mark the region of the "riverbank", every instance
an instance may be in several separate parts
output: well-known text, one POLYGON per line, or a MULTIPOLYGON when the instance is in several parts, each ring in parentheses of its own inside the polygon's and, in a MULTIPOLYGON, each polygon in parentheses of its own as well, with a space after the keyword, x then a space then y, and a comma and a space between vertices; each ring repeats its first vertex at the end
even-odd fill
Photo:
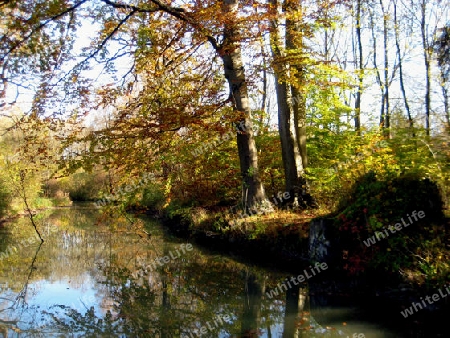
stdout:
POLYGON ((8 210, 8 214, 1 218, 0 219, 0 225, 3 225, 5 223, 10 222, 22 217, 30 217, 30 212, 34 216, 41 212, 54 209, 63 208, 68 208, 73 206, 73 202, 69 199, 51 198, 41 198, 38 204, 34 206, 29 210, 23 209, 19 211, 17 207, 12 209, 8 210))
MULTIPOLYGON (((174 234, 180 237, 188 238, 205 247, 224 253, 250 260, 255 264, 282 269, 294 275, 311 265, 309 257, 309 233, 310 225, 314 215, 306 212, 298 213, 279 211, 272 214, 253 216, 238 221, 231 215, 227 215, 226 209, 217 207, 213 208, 203 208, 197 207, 181 209, 171 213, 163 212, 162 217, 163 224, 174 234)), ((422 310, 407 318, 401 317, 401 312, 408 308, 413 304, 419 302, 428 295, 436 293, 440 285, 424 284, 419 284, 401 277, 402 273, 394 274, 390 272, 376 272, 351 274, 341 266, 330 266, 330 268, 315 277, 309 284, 310 289, 316 293, 331 294, 359 298, 362 307, 366 307, 370 313, 375 308, 385 308, 394 317, 416 325, 440 325, 435 320, 450 311, 450 297, 444 297, 438 302, 424 306, 422 310)))
POLYGON ((280 267, 286 270, 296 270, 292 267, 307 267, 309 263, 308 253, 309 223, 313 217, 306 215, 300 216, 292 213, 281 212, 265 215, 253 216, 237 221, 232 221, 225 208, 206 208, 198 207, 194 208, 181 209, 173 213, 163 212, 161 219, 164 225, 168 227, 177 236, 194 239, 198 243, 209 248, 232 253, 257 260, 265 265, 280 267))

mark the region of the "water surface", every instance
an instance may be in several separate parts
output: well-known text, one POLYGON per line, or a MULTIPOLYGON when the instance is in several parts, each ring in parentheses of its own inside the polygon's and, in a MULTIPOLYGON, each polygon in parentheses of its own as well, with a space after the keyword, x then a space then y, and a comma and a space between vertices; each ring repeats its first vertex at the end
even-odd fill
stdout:
POLYGON ((102 215, 95 209, 72 207, 53 211, 39 217, 37 221, 46 241, 40 246, 28 219, 22 218, 0 229, 0 333, 8 337, 259 337, 398 337, 398 333, 394 333, 382 325, 362 319, 359 308, 349 300, 330 301, 321 296, 309 294, 306 287, 293 287, 270 298, 267 293, 290 276, 287 272, 270 270, 238 261, 228 256, 206 250, 184 240, 171 237, 156 220, 115 215, 111 218, 102 215))

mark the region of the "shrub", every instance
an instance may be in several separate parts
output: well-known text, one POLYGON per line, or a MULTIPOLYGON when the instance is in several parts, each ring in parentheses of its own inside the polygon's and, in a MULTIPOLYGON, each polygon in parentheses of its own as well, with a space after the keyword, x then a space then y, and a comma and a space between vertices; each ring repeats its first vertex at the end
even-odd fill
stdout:
POLYGON ((439 243, 443 243, 445 234, 443 208, 444 204, 438 187, 436 183, 416 173, 403 174, 397 177, 386 177, 382 181, 371 171, 355 183, 349 195, 342 198, 337 214, 336 222, 339 232, 341 247, 346 252, 347 258, 343 263, 345 268, 352 273, 383 271, 398 275, 399 270, 414 269, 428 279, 434 279, 438 278, 432 266, 434 263, 427 259, 429 264, 425 264, 420 253, 425 251, 428 257, 432 257, 436 251, 436 257, 442 257, 442 249, 439 243), (369 247, 362 242, 388 226, 398 223, 401 218, 407 219, 407 215, 414 211, 424 211, 426 217, 419 220, 397 232, 381 239, 369 247))

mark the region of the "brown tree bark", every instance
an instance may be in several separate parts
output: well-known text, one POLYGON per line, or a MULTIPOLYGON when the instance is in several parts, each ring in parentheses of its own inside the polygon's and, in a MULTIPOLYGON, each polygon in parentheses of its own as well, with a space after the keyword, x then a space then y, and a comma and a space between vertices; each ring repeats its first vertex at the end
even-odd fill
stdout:
MULTIPOLYGON (((384 73, 385 77, 384 79, 382 79, 379 67, 378 68, 378 63, 377 56, 378 58, 377 40, 375 32, 376 28, 375 23, 374 12, 369 9, 371 26, 373 55, 373 68, 376 74, 376 79, 380 89, 381 95, 380 123, 380 128, 385 129, 386 127, 386 94, 385 89, 386 79, 386 73, 384 73)), ((383 7, 384 26, 386 23, 386 19, 383 7)))
MULTIPOLYGON (((278 19, 273 19, 271 30, 271 40, 272 52, 276 69, 274 74, 275 80, 275 86, 277 98, 278 116, 278 125, 281 144, 282 157, 285 175, 285 181, 286 191, 292 191, 297 184, 299 174, 303 173, 303 167, 294 135, 292 132, 293 128, 291 125, 291 109, 289 105, 289 87, 285 80, 280 78, 278 74, 283 74, 287 71, 282 61, 284 45, 282 42, 278 19)), ((273 8, 275 14, 280 7, 280 2, 276 0, 271 0, 271 4, 273 8)), ((274 18, 278 15, 274 14, 274 18)))
POLYGON ((385 135, 389 138, 390 132, 389 133, 390 125, 390 113, 389 90, 390 85, 389 80, 389 69, 388 46, 388 14, 386 10, 384 5, 383 0, 379 0, 383 16, 383 38, 384 60, 384 75, 382 87, 383 89, 383 95, 382 97, 384 110, 382 111, 380 119, 380 123, 385 131, 385 135))
MULTIPOLYGON (((299 152, 301 158, 301 162, 298 173, 299 177, 302 177, 308 163, 306 143, 307 143, 306 124, 306 100, 304 94, 299 89, 294 86, 291 86, 292 103, 294 123, 294 135, 298 152, 299 152)), ((300 20, 289 17, 286 20, 286 48, 289 50, 296 50, 300 52, 304 49, 302 35, 300 20)), ((284 5, 284 9, 287 14, 292 14, 299 11, 301 6, 298 1, 286 0, 284 5)), ((296 80, 302 85, 305 81, 304 76, 304 68, 297 64, 292 66, 295 71, 296 80)))
MULTIPOLYGON (((305 72, 304 68, 298 61, 290 66, 294 71, 293 80, 298 83, 299 87, 292 85, 291 86, 293 117, 293 131, 295 139, 295 145, 294 152, 300 156, 300 161, 296 156, 297 172, 297 183, 294 191, 297 195, 302 207, 317 207, 315 199, 311 196, 309 186, 304 176, 304 172, 308 164, 307 147, 307 133, 306 128, 307 124, 306 115, 306 100, 305 96, 299 88, 303 87, 305 83, 305 72)), ((298 13, 301 12, 301 3, 293 0, 285 0, 284 9, 287 15, 286 24, 286 48, 289 50, 294 50, 298 53, 304 52, 303 35, 301 24, 301 19, 298 18, 298 13)))
MULTIPOLYGON (((272 53, 274 58, 275 70, 276 90, 278 106, 278 114, 279 132, 282 150, 282 156, 285 175, 285 183, 286 191, 291 192, 291 202, 297 198, 302 207, 310 207, 316 205, 307 188, 307 183, 304 177, 305 166, 307 162, 306 145, 306 101, 300 91, 294 86, 287 84, 286 79, 290 76, 289 70, 284 60, 284 49, 295 49, 300 50, 302 46, 297 44, 297 34, 301 34, 298 22, 291 19, 286 19, 286 24, 285 43, 282 42, 281 33, 279 30, 280 22, 278 13, 281 7, 288 13, 298 10, 298 3, 290 0, 284 2, 276 0, 270 0, 273 17, 271 31, 271 39, 272 53)), ((296 72, 298 81, 302 81, 301 77, 303 73, 301 66, 296 65, 292 65, 296 72)))

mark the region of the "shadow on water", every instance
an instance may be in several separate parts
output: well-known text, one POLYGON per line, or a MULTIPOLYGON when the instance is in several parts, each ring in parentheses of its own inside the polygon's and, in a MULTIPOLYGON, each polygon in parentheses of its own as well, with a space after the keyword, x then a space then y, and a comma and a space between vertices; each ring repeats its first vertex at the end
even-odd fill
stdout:
POLYGON ((271 270, 236 261, 232 258, 201 249, 170 235, 154 220, 134 218, 131 225, 124 216, 117 215, 113 218, 102 218, 97 211, 84 208, 60 209, 38 220, 45 240, 42 245, 32 240, 32 228, 22 219, 8 225, 8 231, 0 235, 7 240, 1 250, 15 247, 8 256, 0 260, 0 336, 9 337, 180 337, 184 338, 207 337, 399 337, 387 328, 358 318, 359 310, 353 305, 331 304, 326 295, 309 294, 306 285, 295 285, 276 294, 268 293, 290 276, 284 272, 271 270))

